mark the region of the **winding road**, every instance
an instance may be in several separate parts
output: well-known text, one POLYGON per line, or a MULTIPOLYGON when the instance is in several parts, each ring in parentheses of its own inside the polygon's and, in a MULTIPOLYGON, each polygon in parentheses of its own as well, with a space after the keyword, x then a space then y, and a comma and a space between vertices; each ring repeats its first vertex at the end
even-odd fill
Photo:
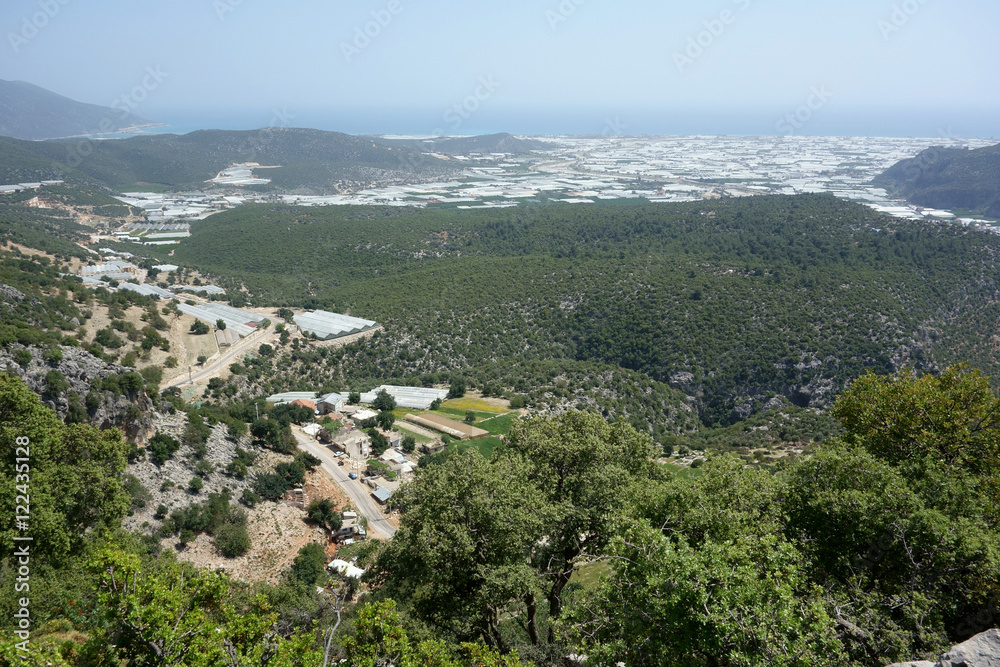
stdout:
POLYGON ((299 427, 293 426, 293 433, 301 449, 319 458, 322 470, 341 485, 350 497, 353 505, 360 514, 368 519, 368 525, 367 530, 370 537, 375 533, 386 539, 391 539, 397 530, 383 515, 379 506, 371 496, 369 487, 358 480, 351 480, 344 468, 337 465, 337 461, 328 448, 320 444, 309 436, 302 433, 299 427))

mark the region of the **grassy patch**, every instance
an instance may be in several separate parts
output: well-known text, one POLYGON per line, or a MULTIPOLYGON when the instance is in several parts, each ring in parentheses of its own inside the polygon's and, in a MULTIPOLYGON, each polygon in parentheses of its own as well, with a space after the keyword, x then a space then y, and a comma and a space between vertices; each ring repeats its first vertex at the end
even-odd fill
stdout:
POLYGON ((413 437, 417 444, 426 444, 437 441, 433 438, 431 438, 419 433, 410 430, 404 425, 398 422, 394 426, 395 429, 404 435, 409 435, 413 437))
POLYGON ((476 440, 452 443, 449 447, 449 451, 453 453, 461 453, 471 450, 477 450, 485 458, 489 458, 497 447, 503 446, 503 442, 498 437, 485 437, 476 440))
POLYGON ((457 411, 464 415, 465 412, 471 410, 478 413, 485 413, 493 415, 507 413, 509 409, 502 406, 494 405, 484 400, 470 397, 465 397, 457 399, 453 399, 443 402, 442 409, 450 411, 457 411))
MULTIPOLYGON (((431 413, 457 421, 463 422, 468 411, 456 409, 447 406, 443 406, 438 410, 433 411, 431 413)), ((477 423, 483 420, 491 419, 496 416, 496 413, 488 413, 473 410, 477 423)))
POLYGON ((509 433, 514 423, 520 419, 518 413, 511 412, 507 414, 492 418, 481 422, 476 425, 480 428, 484 429, 495 435, 505 435, 509 433))
POLYGON ((689 468, 691 467, 681 466, 669 463, 667 463, 662 465, 676 476, 686 479, 694 479, 702 476, 703 472, 699 469, 689 468))
POLYGON ((601 578, 610 572, 610 565, 606 562, 601 561, 583 564, 575 568, 569 583, 578 585, 585 590, 593 590, 600 582, 601 578))

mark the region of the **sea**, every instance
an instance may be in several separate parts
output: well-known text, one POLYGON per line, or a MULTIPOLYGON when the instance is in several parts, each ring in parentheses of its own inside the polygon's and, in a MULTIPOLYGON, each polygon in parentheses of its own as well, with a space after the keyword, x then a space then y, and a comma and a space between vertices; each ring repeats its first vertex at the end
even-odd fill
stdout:
POLYGON ((379 110, 300 111, 285 109, 253 109, 169 111, 156 115, 154 111, 146 115, 161 121, 161 125, 131 132, 92 136, 96 139, 167 133, 185 134, 199 130, 250 130, 268 127, 303 127, 358 135, 469 136, 505 132, 525 136, 591 135, 663 135, 760 136, 798 135, 809 136, 926 137, 992 139, 1000 136, 1000 115, 961 108, 947 112, 918 110, 824 114, 822 109, 807 116, 800 108, 783 112, 771 110, 751 110, 738 113, 709 109, 698 111, 615 111, 610 107, 602 110, 523 113, 494 113, 487 110, 462 116, 456 113, 421 110, 407 112, 379 110))

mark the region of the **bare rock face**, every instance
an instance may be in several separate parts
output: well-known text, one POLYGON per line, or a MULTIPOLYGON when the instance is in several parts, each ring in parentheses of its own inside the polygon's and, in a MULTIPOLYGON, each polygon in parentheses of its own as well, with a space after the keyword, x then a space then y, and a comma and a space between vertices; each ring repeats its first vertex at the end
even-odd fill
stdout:
MULTIPOLYGON (((110 364, 77 347, 61 346, 62 359, 58 361, 46 361, 43 356, 43 349, 13 345, 8 349, 0 349, 0 367, 21 378, 30 389, 41 397, 44 404, 57 412, 63 420, 69 412, 69 393, 75 393, 82 398, 90 392, 94 380, 120 375, 133 370, 122 366, 110 364), (47 393, 46 375, 53 370, 58 371, 69 385, 69 389, 56 396, 47 393), (29 362, 21 364, 13 356, 22 350, 27 350, 32 356, 29 362)), ((100 404, 88 414, 89 422, 101 429, 118 427, 129 440, 142 444, 153 434, 153 417, 155 406, 153 400, 141 390, 135 395, 130 396, 102 391, 100 404)))
POLYGON ((888 667, 1000 667, 1000 629, 991 629, 972 638, 965 642, 954 647, 942 656, 937 662, 921 661, 894 664, 888 667))

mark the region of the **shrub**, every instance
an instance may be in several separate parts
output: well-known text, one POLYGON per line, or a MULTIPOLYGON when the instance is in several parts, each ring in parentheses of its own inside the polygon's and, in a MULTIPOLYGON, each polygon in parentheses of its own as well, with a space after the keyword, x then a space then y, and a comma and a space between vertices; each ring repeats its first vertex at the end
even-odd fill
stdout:
POLYGON ((223 556, 227 558, 232 558, 244 555, 250 551, 252 545, 250 536, 244 524, 240 523, 226 523, 219 527, 216 533, 214 541, 215 545, 223 556))
POLYGON ((29 350, 25 349, 19 349, 14 356, 17 363, 23 368, 25 368, 29 365, 33 358, 33 356, 29 350))
POLYGON ((290 573, 291 577, 310 585, 315 584, 325 572, 326 564, 326 556, 322 545, 315 543, 310 543, 301 548, 293 563, 290 573))
POLYGON ((134 510, 145 508, 152 499, 152 494, 142 483, 137 477, 131 474, 125 474, 122 484, 131 497, 131 509, 134 510))
POLYGON ((249 489, 245 489, 242 494, 241 498, 241 502, 242 502, 249 507, 253 507, 262 501, 261 496, 249 489))
POLYGON ((189 491, 195 494, 200 493, 203 488, 204 484, 203 480, 198 476, 192 478, 189 482, 188 487, 189 491))
POLYGON ((253 491, 262 498, 268 500, 275 501, 279 500, 286 491, 291 487, 286 480, 285 476, 277 473, 261 473, 254 479, 253 486, 253 491))
POLYGON ((152 461, 157 465, 161 465, 173 455, 180 447, 180 442, 166 434, 158 433, 151 438, 147 447, 152 461))

